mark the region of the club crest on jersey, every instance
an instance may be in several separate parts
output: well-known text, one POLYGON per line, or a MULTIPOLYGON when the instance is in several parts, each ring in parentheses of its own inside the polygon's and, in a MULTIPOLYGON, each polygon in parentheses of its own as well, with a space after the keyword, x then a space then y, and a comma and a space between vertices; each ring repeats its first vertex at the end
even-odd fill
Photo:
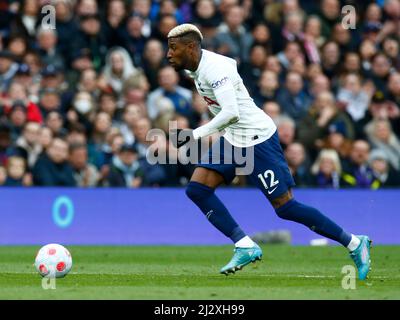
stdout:
POLYGON ((198 80, 197 82, 198 86, 200 90, 200 91, 204 92, 204 90, 205 89, 201 88, 201 84, 198 80))
POLYGON ((226 77, 225 77, 220 80, 216 81, 211 84, 211 87, 214 89, 216 89, 220 87, 226 83, 228 79, 227 75, 226 77))

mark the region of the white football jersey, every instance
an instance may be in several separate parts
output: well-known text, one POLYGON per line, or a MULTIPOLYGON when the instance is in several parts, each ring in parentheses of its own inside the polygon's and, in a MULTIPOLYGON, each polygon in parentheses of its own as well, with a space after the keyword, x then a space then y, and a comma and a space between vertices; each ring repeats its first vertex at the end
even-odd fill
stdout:
POLYGON ((203 49, 201 59, 198 68, 195 72, 185 70, 194 80, 197 90, 207 103, 209 109, 213 115, 217 115, 224 106, 224 101, 218 101, 215 92, 216 90, 223 91, 225 85, 229 82, 233 85, 233 90, 228 87, 229 91, 223 94, 235 95, 239 113, 239 121, 232 123, 228 123, 223 136, 233 145, 239 147, 248 147, 262 142, 270 138, 276 132, 276 126, 272 119, 261 109, 256 105, 250 96, 237 70, 237 64, 235 60, 213 52, 203 49))

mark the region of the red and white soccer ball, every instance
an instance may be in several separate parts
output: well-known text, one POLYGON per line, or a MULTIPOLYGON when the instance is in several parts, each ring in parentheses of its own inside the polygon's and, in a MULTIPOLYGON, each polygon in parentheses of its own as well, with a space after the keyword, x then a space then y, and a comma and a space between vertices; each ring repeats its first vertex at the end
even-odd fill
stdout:
POLYGON ((38 273, 42 276, 54 277, 59 278, 65 277, 71 269, 72 265, 72 258, 70 253, 64 246, 57 244, 49 244, 44 246, 39 250, 35 259, 35 267, 38 273))

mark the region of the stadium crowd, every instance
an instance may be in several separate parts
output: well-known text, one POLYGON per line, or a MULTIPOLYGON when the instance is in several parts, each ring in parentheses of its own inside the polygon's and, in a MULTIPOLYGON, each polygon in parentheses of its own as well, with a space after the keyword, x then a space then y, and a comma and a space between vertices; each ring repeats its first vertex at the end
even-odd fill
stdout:
MULTIPOLYGON (((167 34, 176 25, 187 22, 197 24, 204 35, 203 47, 236 59, 241 76, 256 104, 273 118, 278 127, 282 147, 298 187, 343 188, 347 187, 375 189, 400 186, 400 0, 356 1, 322 0, 318 1, 284 0, 194 0, 190 1, 168 0, 153 1, 149 0, 26 0, 22 1, 4 0, 0 2, 0 186, 77 186, 84 187, 107 186, 113 187, 178 186, 187 184, 193 170, 193 165, 169 164, 151 164, 145 159, 150 147, 166 153, 173 146, 160 136, 155 143, 146 140, 146 133, 154 127, 168 132, 168 121, 174 120, 179 128, 194 128, 209 121, 210 117, 206 102, 196 93, 193 83, 184 73, 177 74, 166 62, 167 34), (41 7, 48 4, 54 6, 56 14, 56 29, 45 28, 42 23, 47 13, 41 13, 41 7), (343 23, 345 17, 356 22, 354 28, 349 28, 343 23), (342 14, 342 7, 349 4, 356 10, 342 14)), ((241 186, 250 184, 243 176, 233 182, 241 186)))

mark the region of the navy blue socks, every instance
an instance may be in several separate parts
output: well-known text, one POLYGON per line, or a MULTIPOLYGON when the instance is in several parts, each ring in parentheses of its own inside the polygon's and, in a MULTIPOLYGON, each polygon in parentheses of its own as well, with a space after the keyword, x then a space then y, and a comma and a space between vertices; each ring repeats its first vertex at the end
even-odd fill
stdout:
MULTIPOLYGON (((186 191, 187 196, 196 204, 214 226, 226 236, 230 238, 235 244, 246 235, 229 213, 227 209, 215 194, 213 189, 203 184, 191 181, 187 186, 186 191)), ((351 234, 347 233, 339 226, 316 209, 300 203, 292 198, 289 202, 275 210, 278 216, 283 219, 298 222, 310 228, 310 229, 323 236, 336 241, 347 247, 351 240, 351 234)))
POLYGON ((245 234, 232 217, 224 205, 214 193, 215 190, 203 184, 190 181, 187 186, 186 191, 187 196, 196 204, 214 226, 226 236, 230 238, 235 243, 247 235, 245 234))
POLYGON ((312 230, 321 235, 336 241, 347 247, 351 240, 351 235, 346 232, 340 227, 316 209, 312 207, 307 206, 298 202, 294 199, 291 200, 282 206, 275 210, 278 216, 282 218, 282 219, 294 221, 302 224, 308 227, 312 230))

